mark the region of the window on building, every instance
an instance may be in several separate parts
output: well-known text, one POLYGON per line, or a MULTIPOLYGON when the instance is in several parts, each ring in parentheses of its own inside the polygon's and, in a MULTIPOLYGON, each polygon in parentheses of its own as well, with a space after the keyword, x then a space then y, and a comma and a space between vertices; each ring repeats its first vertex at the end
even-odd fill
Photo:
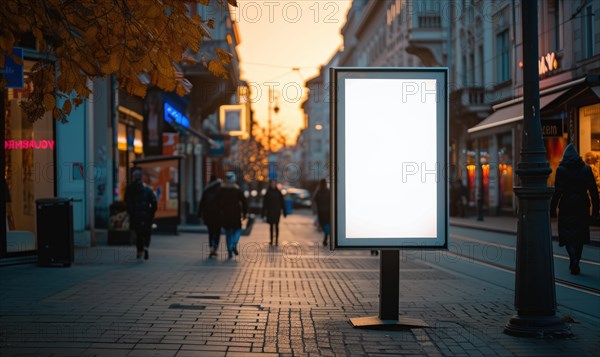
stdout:
POLYGON ((509 32, 507 28, 496 35, 496 76, 497 82, 502 82, 510 80, 510 49, 509 32))
POLYGON ((597 185, 600 187, 600 104, 596 104, 589 106, 581 107, 579 111, 579 153, 586 163, 591 167, 595 177, 597 185))
POLYGON ((462 58, 462 71, 461 76, 462 82, 462 86, 466 86, 467 80, 467 61, 466 56, 463 55, 462 58))
POLYGON ((316 139, 314 143, 315 144, 314 147, 315 153, 321 153, 323 148, 322 147, 322 140, 320 139, 316 139))
POLYGON ((559 0, 548 0, 547 2, 548 8, 547 12, 548 14, 547 18, 548 23, 547 27, 548 41, 548 45, 549 47, 547 52, 557 51, 562 48, 561 37, 561 14, 560 9, 559 0))
POLYGON ((594 18, 591 3, 582 11, 582 53, 585 58, 591 58, 594 54, 594 23, 593 25, 594 18))

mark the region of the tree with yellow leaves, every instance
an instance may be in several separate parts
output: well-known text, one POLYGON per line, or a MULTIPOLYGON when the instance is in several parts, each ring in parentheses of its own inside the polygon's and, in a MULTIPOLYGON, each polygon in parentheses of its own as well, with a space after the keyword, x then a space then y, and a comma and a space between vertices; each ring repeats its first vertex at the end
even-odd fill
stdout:
MULTIPOLYGON (((45 57, 32 68, 31 77, 34 89, 28 100, 21 103, 30 120, 38 120, 47 111, 52 111, 54 119, 64 122, 74 106, 81 104, 90 94, 87 80, 108 75, 115 75, 121 88, 134 95, 144 97, 148 84, 166 91, 175 91, 180 95, 186 95, 191 86, 177 68, 177 64, 193 60, 185 51, 198 52, 203 38, 210 38, 210 30, 214 24, 214 20, 200 18, 197 14, 190 15, 188 6, 196 4, 207 5, 210 0, 7 0, 0 7, 0 68, 4 68, 5 58, 12 55, 12 47, 24 36, 32 33, 45 57), (56 98, 61 96, 65 99, 60 107, 56 98)), ((215 58, 205 64, 212 73, 222 76, 228 75, 224 67, 231 62, 231 54, 218 48, 215 58)), ((237 6, 236 0, 226 0, 233 6, 237 6)), ((0 90, 7 84, 1 81, 0 90)), ((13 56, 15 62, 21 61, 13 56)))

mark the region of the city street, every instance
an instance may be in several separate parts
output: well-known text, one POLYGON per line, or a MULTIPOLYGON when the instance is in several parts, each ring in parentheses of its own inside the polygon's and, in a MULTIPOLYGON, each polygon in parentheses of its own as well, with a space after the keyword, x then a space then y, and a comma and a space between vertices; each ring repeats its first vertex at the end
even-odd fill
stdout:
MULTIPOLYGON (((270 249, 268 245, 268 225, 257 220, 250 235, 241 237, 239 255, 229 262, 223 250, 217 259, 208 260, 207 234, 154 235, 148 261, 136 262, 134 247, 100 245, 76 250, 75 264, 68 268, 37 267, 31 263, 0 268, 0 346, 2 356, 328 356, 338 355, 483 356, 598 356, 600 349, 600 321, 598 293, 557 284, 558 315, 570 321, 574 337, 560 340, 545 340, 512 337, 503 333, 504 325, 514 313, 514 276, 510 271, 510 237, 477 230, 451 227, 450 250, 446 252, 402 251, 400 268, 400 312, 402 316, 423 319, 430 327, 396 331, 355 330, 348 322, 348 318, 378 315, 379 258, 366 251, 331 251, 321 246, 321 237, 307 211, 300 210, 282 220, 280 246, 270 249)), ((564 276, 564 263, 555 264, 557 278, 598 288, 598 247, 585 246, 584 252, 587 263, 579 277, 564 276)), ((555 263, 565 253, 555 247, 555 263)))

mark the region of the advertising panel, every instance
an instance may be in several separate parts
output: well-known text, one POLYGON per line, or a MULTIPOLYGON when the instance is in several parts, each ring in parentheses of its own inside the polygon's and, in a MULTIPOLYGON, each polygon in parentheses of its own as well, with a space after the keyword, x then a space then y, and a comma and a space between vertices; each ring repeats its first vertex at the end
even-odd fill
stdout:
POLYGON ((448 222, 447 166, 448 116, 447 68, 331 68, 332 83, 331 122, 333 172, 331 185, 333 211, 332 248, 377 249, 426 248, 447 248, 448 222))
POLYGON ((220 123, 222 131, 232 136, 242 136, 248 133, 247 122, 246 105, 222 105, 220 108, 220 123))
POLYGON ((156 219, 165 218, 179 218, 179 157, 171 157, 154 160, 136 160, 135 165, 143 169, 143 174, 144 182, 152 188, 156 196, 158 208, 155 217, 156 219))

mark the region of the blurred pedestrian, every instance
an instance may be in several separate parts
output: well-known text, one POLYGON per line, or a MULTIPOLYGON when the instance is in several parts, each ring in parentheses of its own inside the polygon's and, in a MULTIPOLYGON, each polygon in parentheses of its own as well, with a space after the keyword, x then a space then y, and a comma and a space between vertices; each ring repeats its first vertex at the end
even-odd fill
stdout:
POLYGON ((330 191, 327 185, 326 179, 321 179, 318 187, 314 195, 313 200, 315 207, 316 207, 318 219, 324 235, 323 241, 323 245, 327 246, 330 233, 330 191))
POLYGON ((235 255, 239 254, 237 247, 242 231, 242 225, 241 220, 246 219, 248 206, 246 199, 236 182, 236 176, 234 172, 226 172, 226 182, 221 187, 217 195, 220 207, 221 219, 222 226, 225 230, 228 252, 228 258, 230 259, 235 255))
POLYGON ((14 216, 13 216, 11 204, 11 198, 10 193, 6 179, 2 175, 2 186, 4 186, 5 195, 6 219, 6 230, 8 231, 15 230, 14 216))
POLYGON ((142 254, 146 261, 149 257, 148 249, 150 244, 152 224, 157 207, 157 202, 156 197, 152 189, 148 186, 144 184, 142 170, 139 168, 133 168, 131 175, 132 182, 126 187, 125 199, 127 206, 127 210, 129 217, 129 222, 130 228, 135 236, 137 249, 137 258, 141 260, 142 254))
POLYGON ((209 258, 216 257, 220 241, 221 221, 220 210, 218 198, 218 193, 222 184, 222 180, 213 175, 211 175, 209 183, 203 191, 198 211, 198 216, 202 218, 203 222, 208 227, 209 245, 210 249, 209 258))
POLYGON ((273 245, 274 241, 276 247, 278 244, 279 229, 278 227, 281 214, 285 217, 287 216, 285 209, 285 204, 283 195, 277 187, 277 182, 274 180, 270 180, 268 189, 263 199, 262 216, 266 218, 266 220, 270 227, 270 245, 273 245))
POLYGON ((584 163, 572 143, 566 147, 555 175, 555 191, 551 203, 551 215, 556 217, 556 210, 558 206, 558 222, 559 246, 565 246, 570 258, 570 263, 569 267, 571 274, 579 274, 580 270, 579 264, 582 253, 583 245, 590 242, 590 197, 591 199, 591 214, 595 220, 600 216, 598 191, 592 169, 584 163))

